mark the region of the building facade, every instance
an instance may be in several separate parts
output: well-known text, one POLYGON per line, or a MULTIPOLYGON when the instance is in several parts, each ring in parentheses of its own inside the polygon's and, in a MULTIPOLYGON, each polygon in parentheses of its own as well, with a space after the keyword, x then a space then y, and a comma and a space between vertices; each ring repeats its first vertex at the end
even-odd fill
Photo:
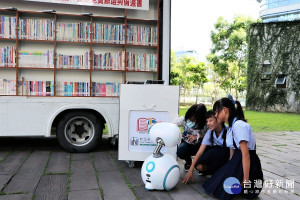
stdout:
POLYGON ((247 94, 246 105, 248 109, 255 110, 287 112, 293 112, 300 113, 300 30, 300 21, 286 21, 284 22, 274 22, 253 24, 249 31, 249 54, 247 83, 247 94))
POLYGON ((261 3, 261 7, 259 15, 263 22, 285 21, 291 21, 300 19, 300 0, 256 0, 261 3))

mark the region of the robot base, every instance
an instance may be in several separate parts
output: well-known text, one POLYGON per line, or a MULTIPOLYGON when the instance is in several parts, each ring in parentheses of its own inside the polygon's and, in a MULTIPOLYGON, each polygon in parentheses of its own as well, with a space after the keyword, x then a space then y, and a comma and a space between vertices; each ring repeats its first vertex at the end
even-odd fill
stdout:
POLYGON ((157 158, 153 157, 153 153, 145 160, 143 166, 142 165, 141 175, 144 183, 147 190, 170 190, 174 187, 175 187, 180 177, 180 169, 176 160, 171 156, 167 154, 165 154, 161 157, 157 158))

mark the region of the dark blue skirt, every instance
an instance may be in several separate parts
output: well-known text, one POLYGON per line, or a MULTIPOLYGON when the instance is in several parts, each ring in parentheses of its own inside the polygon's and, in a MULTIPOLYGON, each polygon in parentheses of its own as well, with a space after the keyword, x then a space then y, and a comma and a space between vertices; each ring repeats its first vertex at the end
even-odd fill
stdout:
POLYGON ((216 146, 210 147, 208 145, 208 147, 197 161, 195 165, 195 167, 200 164, 205 164, 207 167, 207 171, 204 171, 205 174, 212 174, 214 173, 226 163, 228 162, 229 158, 229 148, 225 148, 220 146, 216 146))
MULTIPOLYGON (((223 184, 226 179, 230 177, 234 177, 238 179, 242 184, 243 180, 242 154, 240 150, 235 150, 231 160, 229 161, 222 167, 212 175, 212 177, 203 184, 203 188, 207 191, 206 192, 213 195, 219 199, 226 200, 231 199, 237 195, 235 194, 230 194, 226 192, 223 187, 223 184)), ((241 194, 243 198, 252 199, 258 196, 263 187, 257 188, 254 184, 254 180, 261 180, 263 183, 263 174, 259 157, 257 155, 255 150, 249 150, 250 156, 250 166, 249 179, 251 182, 251 188, 247 189, 242 189, 241 194)))

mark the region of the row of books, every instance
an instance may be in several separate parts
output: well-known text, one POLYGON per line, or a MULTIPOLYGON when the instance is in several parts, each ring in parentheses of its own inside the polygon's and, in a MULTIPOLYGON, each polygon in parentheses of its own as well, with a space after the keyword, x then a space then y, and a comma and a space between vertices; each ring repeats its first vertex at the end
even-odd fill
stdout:
POLYGON ((10 38, 15 39, 16 37, 16 24, 17 22, 16 17, 0 16, 0 38, 10 38))
POLYGON ((17 81, 13 80, 0 79, 0 95, 16 95, 16 82, 17 81))
MULTIPOLYGON (((55 24, 54 20, 50 19, 23 19, 19 18, 19 39, 46 40, 54 40, 54 36, 55 24)), ((90 37, 91 29, 90 31, 91 22, 86 22, 70 23, 58 22, 56 27, 57 33, 57 41, 65 41, 88 42, 90 41, 90 37)), ((125 44, 125 24, 109 24, 93 23, 92 27, 93 31, 93 42, 120 44, 125 44)), ((154 46, 157 45, 157 27, 151 27, 135 25, 127 25, 127 40, 128 44, 141 45, 150 45, 154 46)), ((0 38, 16 38, 16 17, 0 16, 0 38)))
POLYGON ((157 60, 158 62, 158 58, 157 54, 144 54, 146 53, 140 54, 136 54, 128 52, 127 53, 128 65, 127 69, 131 71, 157 71, 157 67, 158 65, 157 60))
POLYGON ((25 82, 24 77, 21 77, 18 84, 19 84, 18 91, 18 95, 22 95, 43 96, 54 96, 54 81, 26 81, 25 82))
POLYGON ((54 40, 54 36, 55 24, 54 20, 46 19, 19 19, 19 39, 23 39, 42 40, 54 40))
POLYGON ((57 68, 70 69, 90 69, 90 52, 87 52, 82 55, 71 55, 57 54, 57 68))
POLYGON ((69 23, 58 22, 57 25, 57 40, 62 41, 68 41, 85 42, 89 42, 90 40, 90 22, 69 23))
POLYGON ((19 58, 19 67, 23 67, 48 68, 54 68, 54 50, 48 50, 44 52, 40 51, 20 51, 18 52, 19 58))
POLYGON ((156 46, 157 44, 157 27, 149 27, 133 25, 128 25, 127 34, 127 42, 128 44, 141 45, 145 45, 156 46))
POLYGON ((124 70, 125 68, 125 53, 124 51, 120 51, 120 52, 113 54, 115 53, 109 53, 111 52, 100 54, 94 54, 94 69, 105 70, 124 70))
POLYGON ((119 96, 120 84, 121 83, 115 83, 117 82, 111 83, 113 82, 100 83, 96 82, 92 82, 92 96, 119 96))
MULTIPOLYGON (((59 84, 58 85, 57 95, 59 96, 89 96, 90 86, 89 82, 64 82, 59 84)), ((120 83, 109 83, 111 82, 104 83, 92 82, 92 96, 119 96, 119 93, 120 83)))
MULTIPOLYGON (((46 68, 54 68, 54 50, 47 50, 46 52, 38 51, 18 51, 19 59, 19 67, 46 68)), ((125 70, 125 53, 126 52, 122 51, 114 54, 109 52, 101 54, 94 54, 94 69, 105 70, 125 70)), ((127 69, 131 71, 157 71, 157 54, 138 54, 127 52, 128 65, 127 69)), ((57 54, 57 68, 68 69, 90 69, 90 52, 87 52, 82 55, 71 55, 57 54)), ((0 48, 0 67, 15 67, 16 63, 15 58, 16 47, 12 46, 8 46, 10 47, 0 48)))
MULTIPOLYGON (((18 84, 19 84, 18 91, 18 95, 33 96, 54 96, 54 81, 25 81, 23 76, 21 77, 18 84)), ((64 82, 62 83, 58 83, 57 91, 56 96, 89 96, 89 90, 90 90, 88 82, 64 82)), ((92 82, 92 96, 119 96, 120 83, 114 83, 108 82, 104 83, 92 82)), ((0 95, 16 95, 16 81, 12 80, 0 79, 0 95)))
POLYGON ((15 67, 16 65, 16 46, 9 46, 1 48, 0 49, 0 67, 15 67))
POLYGON ((56 95, 61 96, 89 96, 90 87, 90 83, 88 82, 59 82, 61 83, 57 83, 57 91, 56 95))
POLYGON ((97 23, 93 24, 93 33, 94 33, 93 37, 93 41, 95 42, 106 43, 121 44, 125 44, 125 25, 123 24, 119 24, 115 25, 111 24, 102 24, 97 23))

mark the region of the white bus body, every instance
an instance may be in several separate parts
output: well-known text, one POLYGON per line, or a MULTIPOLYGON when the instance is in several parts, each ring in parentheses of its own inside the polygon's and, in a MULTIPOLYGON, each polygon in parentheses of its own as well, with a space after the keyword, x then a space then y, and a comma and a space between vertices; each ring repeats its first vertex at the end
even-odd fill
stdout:
MULTIPOLYGON (((108 131, 108 137, 113 139, 117 137, 119 133, 119 97, 68 97, 56 96, 52 97, 36 96, 25 96, 18 95, 14 96, 0 96, 0 137, 7 137, 33 136, 46 137, 56 136, 61 146, 66 150, 72 152, 86 152, 95 147, 102 137, 104 127, 106 124, 108 131), (76 137, 72 136, 73 133, 79 133, 76 137), (58 133, 60 130, 60 137, 58 133)), ((160 65, 158 80, 165 80, 165 84, 169 85, 170 47, 170 18, 171 0, 160 0, 159 3, 161 8, 159 12, 160 30, 160 34, 159 67, 160 65)), ((97 7, 74 5, 64 5, 48 3, 44 3, 37 1, 14 0, 12 1, 0 1, 0 10, 5 8, 9 9, 13 7, 23 11, 36 11, 54 9, 58 13, 64 13, 79 14, 91 10, 97 14, 97 7)), ((145 12, 147 16, 149 11, 136 11, 137 15, 145 12)), ((0 68, 0 80, 4 76, 0 68)), ((117 8, 117 14, 122 9, 117 8)), ((104 12, 103 16, 110 14, 104 12)), ((116 8, 109 8, 110 10, 116 8)))

